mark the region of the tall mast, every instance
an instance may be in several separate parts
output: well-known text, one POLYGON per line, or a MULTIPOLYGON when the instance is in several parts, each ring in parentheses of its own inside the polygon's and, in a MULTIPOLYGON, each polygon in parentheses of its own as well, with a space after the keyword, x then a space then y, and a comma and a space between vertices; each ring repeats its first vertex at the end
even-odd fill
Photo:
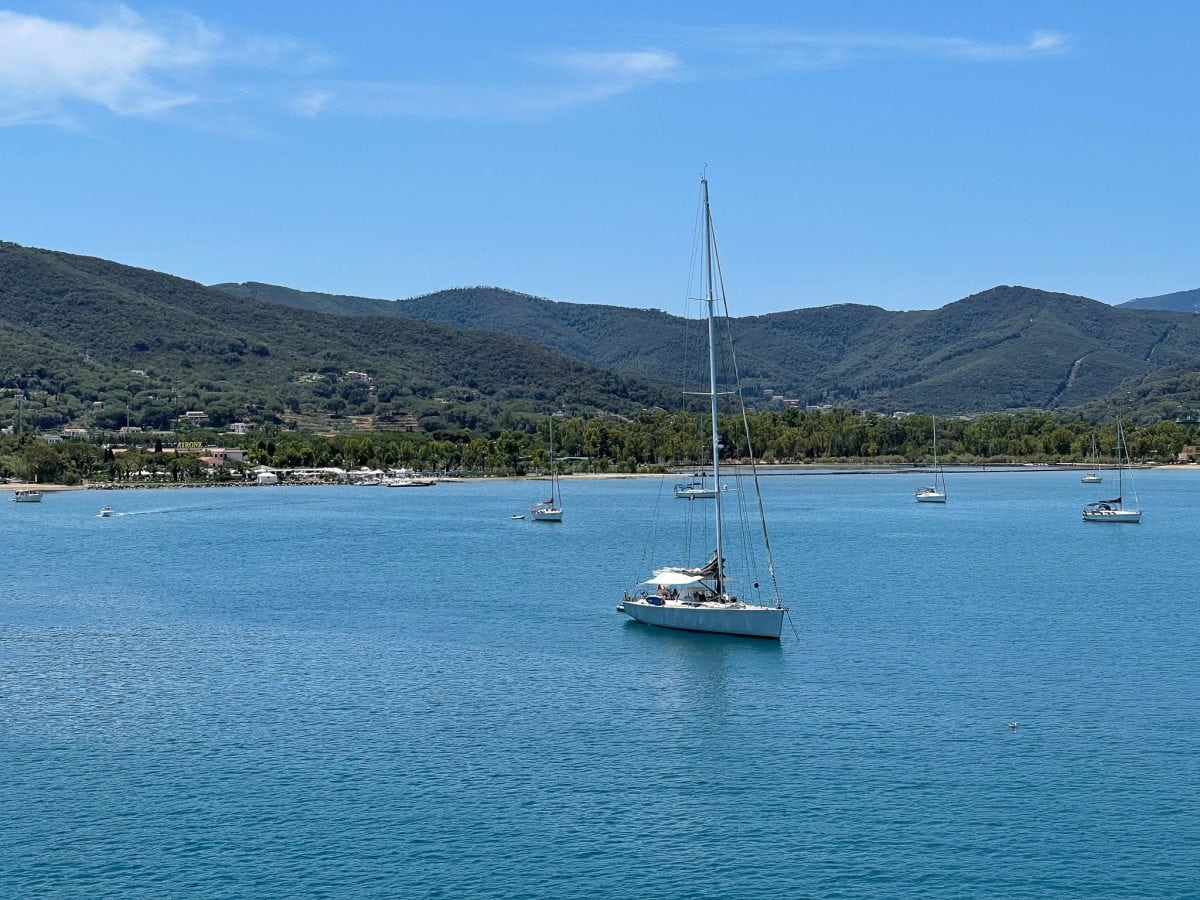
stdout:
POLYGON ((1118 497, 1120 505, 1123 509, 1123 467, 1122 458, 1123 430, 1120 416, 1118 416, 1116 441, 1117 441, 1116 453, 1117 459, 1119 487, 1118 493, 1118 497))
POLYGON ((553 413, 549 418, 549 434, 550 456, 552 479, 552 506, 557 505, 558 489, 558 485, 553 434, 553 413))
POLYGON ((723 594, 723 564, 722 505, 720 476, 717 392, 717 375, 715 349, 715 303, 712 224, 707 177, 702 174, 705 239, 705 301, 707 305, 708 346, 709 358, 711 433, 712 458, 715 493, 716 582, 718 595, 723 594))

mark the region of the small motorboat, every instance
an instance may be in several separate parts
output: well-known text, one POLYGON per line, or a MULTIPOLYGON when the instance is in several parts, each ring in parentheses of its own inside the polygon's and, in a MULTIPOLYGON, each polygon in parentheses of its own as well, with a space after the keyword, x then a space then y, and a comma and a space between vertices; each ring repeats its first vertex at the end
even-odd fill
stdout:
POLYGON ((525 515, 521 514, 516 514, 518 515, 512 515, 510 518, 514 520, 523 520, 525 519, 525 515))
POLYGON ((114 510, 110 507, 106 506, 101 508, 99 515, 101 517, 110 517, 114 516, 114 510))

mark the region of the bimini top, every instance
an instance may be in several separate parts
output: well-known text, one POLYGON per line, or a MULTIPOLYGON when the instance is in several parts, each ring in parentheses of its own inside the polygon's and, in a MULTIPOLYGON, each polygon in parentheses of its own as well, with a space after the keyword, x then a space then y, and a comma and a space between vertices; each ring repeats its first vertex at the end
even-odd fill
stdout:
POLYGON ((654 575, 649 579, 640 583, 647 585, 655 585, 678 586, 700 584, 700 579, 698 576, 671 570, 664 570, 654 575))

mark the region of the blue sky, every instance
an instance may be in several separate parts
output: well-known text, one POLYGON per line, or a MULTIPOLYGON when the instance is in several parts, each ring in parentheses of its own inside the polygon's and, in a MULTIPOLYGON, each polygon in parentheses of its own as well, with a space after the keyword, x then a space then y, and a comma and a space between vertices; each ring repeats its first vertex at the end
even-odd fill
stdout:
POLYGON ((0 240, 110 258, 206 282, 256 280, 320 291, 395 298, 463 285, 492 284, 555 299, 679 310, 688 289, 699 174, 707 164, 731 310, 742 315, 852 301, 895 309, 934 308, 997 284, 1022 284, 1110 301, 1200 287, 1199 4, 1184 2, 703 2, 328 3, 264 0, 163 5, 0 1, 0 240))

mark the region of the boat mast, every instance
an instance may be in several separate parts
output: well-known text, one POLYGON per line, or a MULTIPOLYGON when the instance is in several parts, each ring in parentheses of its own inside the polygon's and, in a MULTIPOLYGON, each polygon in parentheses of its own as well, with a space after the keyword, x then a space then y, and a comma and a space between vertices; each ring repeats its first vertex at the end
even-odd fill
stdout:
POLYGON ((935 471, 934 487, 936 492, 938 485, 938 480, 940 473, 940 469, 938 465, 937 446, 936 415, 931 415, 933 438, 933 459, 935 471))
POLYGON ((552 489, 551 506, 557 508, 558 484, 553 435, 553 413, 549 417, 549 439, 552 489))
POLYGON ((715 494, 716 584, 717 596, 723 595, 723 566, 722 505, 719 454, 719 440, 717 398, 717 375, 715 351, 715 299, 714 290, 712 225, 707 176, 702 174, 705 240, 705 301, 707 305, 707 319, 710 390, 711 439, 715 494))
POLYGON ((1116 451, 1118 471, 1118 482, 1119 486, 1118 495, 1118 502, 1121 508, 1123 508, 1123 465, 1122 460, 1123 430, 1120 416, 1118 416, 1116 438, 1117 444, 1116 451))

